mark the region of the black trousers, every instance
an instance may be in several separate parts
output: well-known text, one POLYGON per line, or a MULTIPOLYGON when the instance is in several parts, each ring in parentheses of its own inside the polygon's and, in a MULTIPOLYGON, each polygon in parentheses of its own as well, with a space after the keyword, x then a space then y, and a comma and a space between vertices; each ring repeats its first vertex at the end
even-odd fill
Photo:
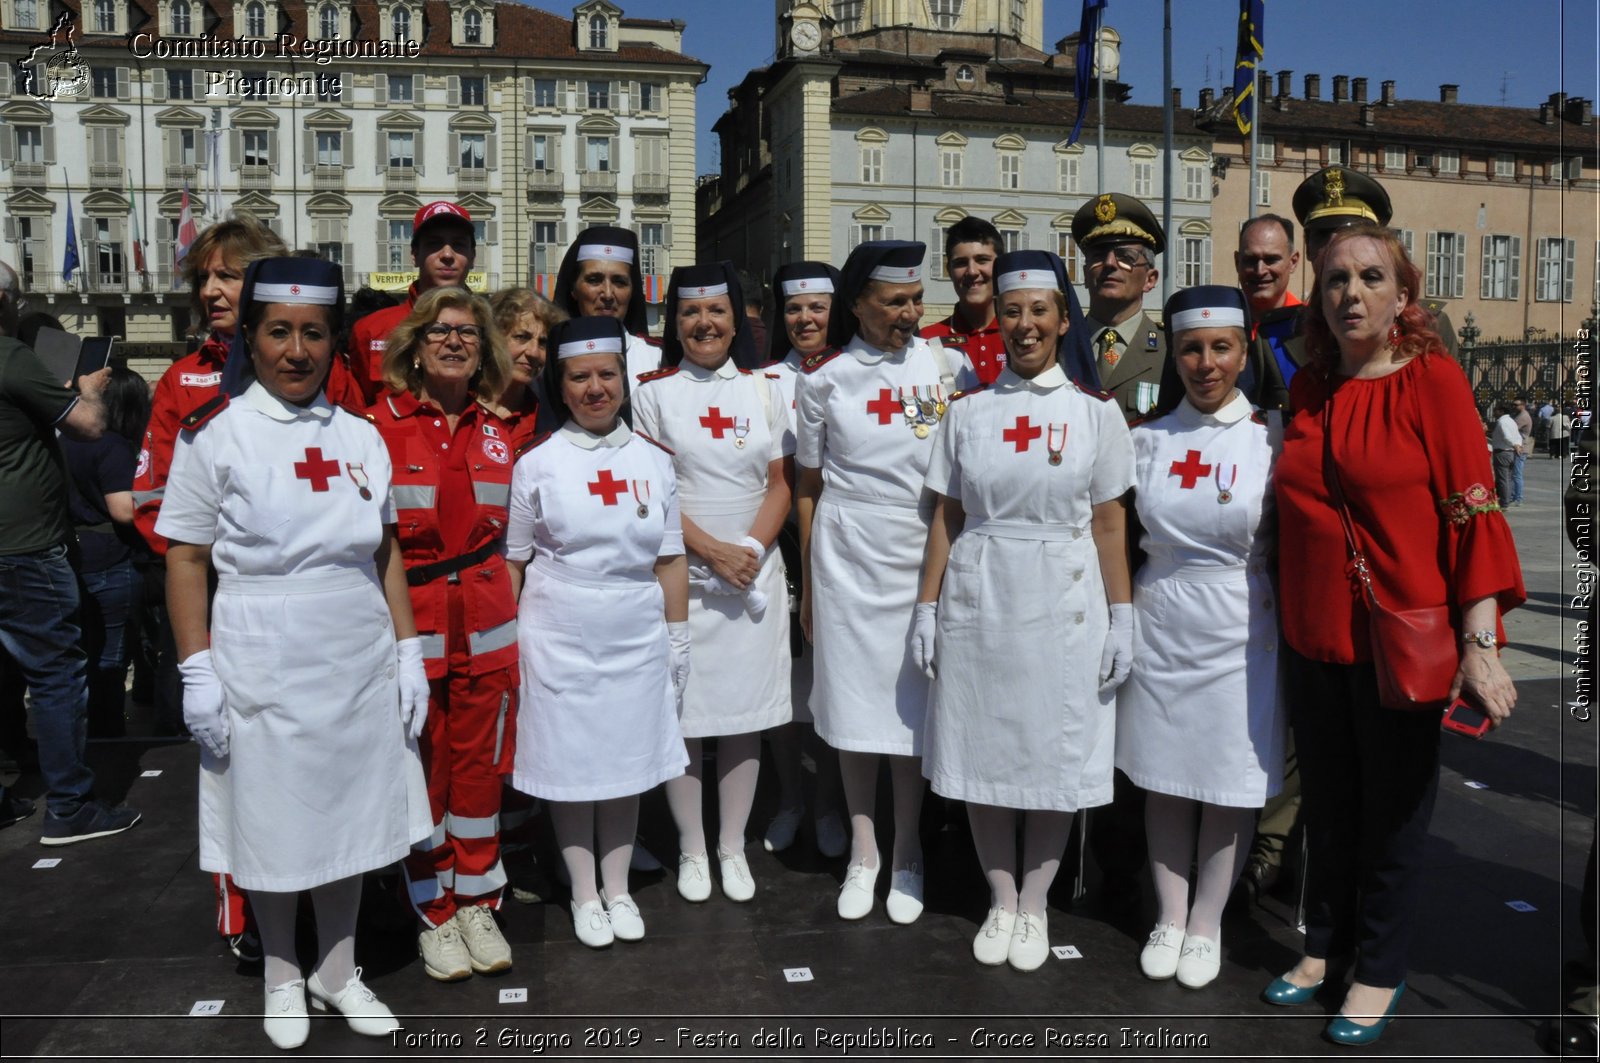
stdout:
POLYGON ((1286 647, 1289 657, 1290 707, 1302 779, 1302 814, 1308 843, 1306 952, 1311 957, 1327 959, 1356 949, 1355 980, 1378 988, 1394 988, 1405 978, 1412 929, 1419 907, 1426 840, 1437 791, 1440 730, 1438 713, 1388 710, 1379 704, 1375 672, 1371 665, 1337 665, 1310 660, 1286 647))

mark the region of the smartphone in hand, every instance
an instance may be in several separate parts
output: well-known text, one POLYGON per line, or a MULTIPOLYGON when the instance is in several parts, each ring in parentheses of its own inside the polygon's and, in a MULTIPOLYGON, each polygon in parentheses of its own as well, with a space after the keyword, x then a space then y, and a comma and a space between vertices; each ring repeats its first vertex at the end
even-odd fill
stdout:
POLYGON ((1484 712, 1458 697, 1444 712, 1441 723, 1443 729, 1475 739, 1479 738, 1490 729, 1491 718, 1484 712))

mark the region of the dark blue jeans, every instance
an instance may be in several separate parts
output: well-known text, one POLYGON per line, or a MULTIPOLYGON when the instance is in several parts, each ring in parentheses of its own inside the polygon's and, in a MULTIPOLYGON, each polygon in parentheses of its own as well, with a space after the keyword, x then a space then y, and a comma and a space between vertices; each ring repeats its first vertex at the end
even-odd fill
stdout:
POLYGON ((94 778, 85 762, 87 694, 87 661, 80 644, 78 582, 69 562, 64 544, 36 553, 0 556, 0 643, 13 658, 30 691, 40 767, 47 788, 46 804, 59 817, 72 816, 90 795, 94 778))
POLYGON ((97 737, 114 737, 124 734, 125 687, 127 667, 132 655, 136 618, 142 591, 142 579, 131 562, 125 561, 104 570, 80 573, 84 594, 80 616, 84 651, 88 658, 89 678, 89 732, 97 737))

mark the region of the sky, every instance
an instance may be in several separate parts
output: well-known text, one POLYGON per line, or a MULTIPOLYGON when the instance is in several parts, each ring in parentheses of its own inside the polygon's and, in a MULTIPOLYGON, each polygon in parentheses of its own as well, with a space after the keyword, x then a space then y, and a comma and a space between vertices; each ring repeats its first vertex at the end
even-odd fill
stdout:
MULTIPOLYGON (((1303 92, 1303 74, 1321 73, 1323 99, 1330 98, 1334 74, 1369 77, 1374 98, 1381 80, 1395 79, 1399 98, 1437 100, 1440 83, 1458 84, 1461 102, 1535 107, 1556 90, 1593 99, 1600 96, 1600 48, 1596 0, 1340 0, 1336 3, 1267 0, 1264 70, 1292 70, 1296 96, 1303 92)), ((727 92, 752 69, 773 61, 776 37, 774 0, 617 0, 627 16, 684 19, 686 52, 712 65, 697 99, 697 153, 700 173, 717 169, 717 149, 710 127, 727 108, 727 92)), ((1173 0, 1173 78, 1186 106, 1195 105, 1201 87, 1230 84, 1239 6, 1236 0, 1173 0)), ((1108 0, 1107 23, 1123 37, 1120 79, 1132 87, 1132 102, 1159 106, 1162 95, 1163 0, 1108 0)), ((1045 48, 1077 30, 1082 9, 1078 0, 1045 0, 1045 48)), ((547 0, 534 0, 536 5, 568 14, 570 9, 547 0)))

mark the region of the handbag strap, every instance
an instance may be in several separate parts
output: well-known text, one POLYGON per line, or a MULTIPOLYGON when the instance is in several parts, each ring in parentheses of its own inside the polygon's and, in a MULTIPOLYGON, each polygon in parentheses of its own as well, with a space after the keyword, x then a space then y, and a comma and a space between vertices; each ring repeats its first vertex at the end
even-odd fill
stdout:
POLYGON ((1324 443, 1323 452, 1324 468, 1336 512, 1339 516, 1347 547, 1351 568, 1361 584, 1370 608, 1378 608, 1378 601, 1367 561, 1357 542, 1353 523, 1348 510, 1332 449, 1332 409, 1334 393, 1334 386, 1330 375, 1327 379, 1329 390, 1323 405, 1323 423, 1324 443))

